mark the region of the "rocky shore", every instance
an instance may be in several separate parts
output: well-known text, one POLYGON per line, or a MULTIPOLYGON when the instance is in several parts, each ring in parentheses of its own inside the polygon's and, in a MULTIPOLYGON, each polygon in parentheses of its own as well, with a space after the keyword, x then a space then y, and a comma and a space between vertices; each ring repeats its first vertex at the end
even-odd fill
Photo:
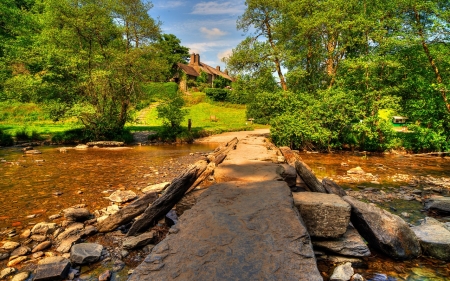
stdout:
MULTIPOLYGON (((409 260, 421 256, 425 256, 444 261, 450 261, 450 223, 443 220, 450 212, 450 178, 414 177, 397 174, 391 175, 408 184, 398 189, 358 186, 358 190, 340 190, 336 187, 337 192, 314 193, 292 167, 284 163, 284 156, 278 155, 271 160, 281 166, 276 173, 292 188, 293 203, 298 210, 311 238, 315 256, 319 263, 319 269, 324 280, 366 280, 368 275, 364 273, 364 264, 375 252, 399 260, 409 260), (410 214, 402 212, 396 216, 397 210, 388 207, 392 200, 417 201, 429 216, 419 225, 411 225, 404 221, 410 214), (386 203, 389 211, 378 208, 375 204, 386 203), (333 268, 332 272, 323 267, 324 263, 333 268)), ((218 171, 216 175, 206 177, 201 186, 186 196, 179 204, 148 231, 136 236, 126 236, 132 224, 127 223, 107 232, 99 232, 99 226, 104 220, 149 194, 156 194, 155 199, 163 194, 170 183, 166 177, 159 179, 160 184, 148 186, 137 193, 127 190, 119 190, 109 195, 110 206, 99 210, 89 210, 85 204, 75 205, 49 217, 44 221, 17 233, 9 229, 3 235, 4 239, 0 243, 0 279, 17 281, 32 280, 127 280, 138 264, 151 254, 163 253, 164 238, 178 233, 179 215, 192 206, 203 192, 220 177, 226 177, 218 171)), ((341 182, 376 182, 377 178, 359 168, 349 168, 347 174, 334 180, 341 182)), ((426 270, 403 270, 402 279, 415 280, 424 277, 445 280, 426 270)), ((371 280, 390 280, 386 271, 376 275, 370 275, 371 280)), ((323 180, 322 186, 330 187, 323 180)), ((275 149, 269 145, 266 149, 275 149)), ((192 163, 193 159, 185 158, 192 163)), ((214 139, 218 142, 224 139, 214 139)), ((447 271, 450 277, 450 267, 447 271)))

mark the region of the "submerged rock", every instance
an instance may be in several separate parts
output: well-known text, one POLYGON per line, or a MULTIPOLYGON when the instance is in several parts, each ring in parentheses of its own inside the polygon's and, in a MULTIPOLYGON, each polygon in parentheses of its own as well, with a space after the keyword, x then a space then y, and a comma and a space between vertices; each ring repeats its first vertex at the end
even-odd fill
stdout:
POLYGON ((422 224, 418 226, 412 227, 412 229, 418 238, 420 242, 424 254, 441 260, 450 260, 450 231, 444 227, 444 225, 435 219, 427 217, 422 224))
POLYGON ((361 202, 348 195, 342 198, 352 206, 352 211, 351 220, 353 225, 369 244, 371 246, 396 259, 411 259, 420 255, 421 251, 420 244, 416 236, 405 221, 399 217, 373 205, 361 202))

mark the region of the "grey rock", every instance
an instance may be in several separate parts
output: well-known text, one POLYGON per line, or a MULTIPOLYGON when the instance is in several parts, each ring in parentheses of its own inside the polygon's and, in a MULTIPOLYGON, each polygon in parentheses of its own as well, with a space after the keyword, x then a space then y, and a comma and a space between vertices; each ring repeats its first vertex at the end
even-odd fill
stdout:
POLYGON ((59 240, 62 240, 70 236, 78 233, 82 231, 84 227, 84 224, 82 223, 72 223, 62 232, 57 236, 58 241, 59 240))
POLYGON ((32 234, 40 234, 47 235, 52 233, 56 230, 57 226, 56 223, 50 223, 42 222, 35 225, 34 225, 31 231, 32 234))
POLYGON ((70 236, 62 240, 60 244, 57 248, 56 251, 60 252, 61 253, 68 253, 74 244, 80 241, 81 239, 81 235, 77 235, 70 236))
POLYGON ((328 194, 335 194, 341 197, 345 196, 347 195, 345 191, 342 188, 342 187, 337 184, 333 181, 329 179, 326 178, 322 180, 322 184, 328 194))
POLYGON ((8 241, 4 243, 1 248, 2 249, 7 251, 11 251, 19 247, 20 245, 21 244, 13 241, 8 241))
POLYGON ((6 267, 8 268, 4 268, 0 273, 0 279, 3 279, 13 274, 18 270, 12 267, 6 267))
POLYGON ((63 209, 64 216, 67 220, 74 221, 84 221, 90 218, 91 216, 91 214, 88 209, 84 208, 69 208, 64 210, 63 209))
POLYGON ((359 274, 357 273, 353 275, 351 279, 351 281, 366 281, 366 279, 362 276, 359 274))
POLYGON ((396 259, 411 259, 420 255, 421 251, 419 242, 416 236, 407 223, 401 218, 373 205, 361 202, 350 196, 345 196, 342 198, 352 206, 352 213, 351 220, 353 225, 368 243, 372 247, 376 248, 385 254, 391 256, 396 259))
POLYGON ((97 229, 94 226, 90 225, 83 229, 79 228, 79 225, 76 225, 71 228, 70 227, 58 237, 64 237, 61 242, 57 249, 58 252, 65 253, 69 252, 73 244, 77 243, 78 242, 83 238, 85 238, 94 234, 97 233, 97 229))
POLYGON ((68 274, 67 279, 72 280, 78 275, 79 275, 79 270, 71 268, 68 274))
POLYGON ((31 251, 30 247, 22 246, 17 248, 10 254, 10 259, 15 258, 19 256, 24 256, 30 253, 31 251))
POLYGON ((98 244, 92 243, 80 243, 82 244, 77 244, 72 247, 71 252, 71 261, 76 264, 84 264, 91 263, 95 262, 99 260, 102 253, 103 247, 103 246, 98 244))
POLYGON ((26 271, 22 272, 21 272, 15 275, 11 280, 12 281, 23 281, 27 280, 30 274, 30 272, 26 271))
MULTIPOLYGON (((155 280, 300 280, 317 281, 322 279, 318 270, 308 233, 293 203, 290 190, 285 181, 265 181, 261 182, 229 182, 216 184, 208 188, 200 197, 192 209, 185 212, 177 225, 180 230, 177 234, 168 235, 164 240, 154 247, 150 255, 137 267, 129 278, 130 281, 155 280)), ((243 151, 239 151, 239 145, 236 153, 246 155, 243 151)), ((231 164, 226 159, 227 169, 231 164)), ((244 175, 239 170, 239 176, 244 175)), ((276 177, 273 173, 270 177, 276 177)))
POLYGON ((322 240, 312 241, 314 249, 323 249, 338 254, 348 256, 362 257, 371 255, 370 251, 363 239, 356 230, 350 225, 349 225, 346 232, 343 237, 332 240, 322 240))
POLYGON ((35 276, 33 281, 54 281, 52 280, 58 281, 66 279, 71 266, 70 261, 64 258, 60 257, 52 257, 50 258, 46 258, 39 262, 37 267, 35 271, 35 276))
POLYGON ((32 253, 38 252, 46 249, 52 245, 51 241, 44 241, 33 248, 32 253))
POLYGON ((350 280, 354 273, 354 271, 351 263, 347 262, 347 263, 340 265, 339 265, 335 268, 331 277, 330 276, 330 281, 346 281, 350 280))
POLYGON ((110 201, 118 203, 124 203, 132 200, 138 197, 137 196, 133 191, 125 190, 127 191, 118 190, 114 192, 107 198, 110 200, 110 201))
POLYGON ((155 238, 155 233, 154 231, 150 231, 135 237, 128 237, 124 240, 122 245, 123 249, 128 250, 134 249, 136 248, 140 248, 148 244, 150 244, 154 242, 155 238))
POLYGON ((424 221, 421 225, 412 227, 412 229, 418 238, 422 247, 423 254, 437 259, 449 261, 450 259, 450 231, 445 228, 443 224, 436 220, 428 217, 424 221))
POLYGON ((347 227, 350 221, 350 216, 351 210, 350 205, 339 197, 338 195, 313 192, 302 192, 298 193, 293 193, 294 203, 298 209, 311 237, 330 238, 337 238, 342 236, 347 231, 347 227))
POLYGON ((291 187, 296 185, 297 173, 296 169, 294 167, 287 164, 280 164, 276 171, 285 182, 291 187))
POLYGON ((425 205, 425 209, 429 210, 433 210, 444 213, 450 213, 450 197, 434 197, 436 198, 431 198, 426 201, 425 205))

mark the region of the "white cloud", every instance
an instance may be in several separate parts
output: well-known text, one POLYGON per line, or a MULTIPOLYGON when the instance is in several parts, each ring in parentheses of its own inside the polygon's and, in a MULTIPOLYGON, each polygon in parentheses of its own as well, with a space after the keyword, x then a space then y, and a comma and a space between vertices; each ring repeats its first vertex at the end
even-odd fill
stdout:
POLYGON ((200 32, 204 34, 207 38, 211 39, 216 38, 223 36, 227 34, 226 32, 219 30, 221 29, 215 28, 209 29, 205 27, 201 27, 200 30, 200 32))
POLYGON ((155 7, 163 9, 170 8, 174 8, 182 6, 183 6, 187 3, 184 1, 159 1, 155 3, 154 2, 155 7))
POLYGON ((227 50, 220 52, 217 54, 217 58, 222 61, 222 60, 224 57, 228 57, 231 56, 232 52, 232 49, 227 49, 227 50))
POLYGON ((241 14, 245 11, 245 6, 241 4, 236 5, 236 3, 231 1, 227 2, 222 2, 220 3, 215 1, 212 1, 208 2, 201 2, 195 5, 193 9, 192 14, 203 15, 226 14, 241 14))

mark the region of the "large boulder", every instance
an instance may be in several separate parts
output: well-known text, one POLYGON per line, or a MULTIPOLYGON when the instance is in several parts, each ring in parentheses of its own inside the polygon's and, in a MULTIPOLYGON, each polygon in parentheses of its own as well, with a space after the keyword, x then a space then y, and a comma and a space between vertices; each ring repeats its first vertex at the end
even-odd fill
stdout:
POLYGON ((427 217, 422 224, 418 226, 412 227, 412 229, 418 238, 420 242, 424 254, 438 259, 450 261, 450 231, 441 223, 435 219, 427 217))
POLYGON ((61 257, 49 257, 39 261, 38 265, 35 271, 34 281, 53 281, 53 280, 57 281, 66 279, 71 265, 69 260, 61 257))
POLYGON ((312 242, 315 249, 323 249, 338 254, 348 256, 362 257, 372 255, 368 247, 361 236, 353 226, 349 225, 346 232, 343 237, 331 240, 313 240, 312 242))
POLYGON ((450 213, 450 197, 435 197, 427 200, 427 201, 425 204, 425 209, 437 211, 443 213, 450 213))
POLYGON ((301 192, 299 193, 293 193, 294 203, 300 212, 309 233, 312 237, 329 238, 335 238, 342 237, 347 230, 347 226, 349 225, 351 208, 349 204, 340 198, 338 195, 313 192, 301 192))
POLYGON ((351 220, 353 225, 369 244, 383 253, 396 259, 411 259, 420 255, 421 251, 420 244, 416 236, 403 219, 371 204, 364 203, 349 196, 344 196, 343 199, 351 205, 352 209, 351 220))
POLYGON ((98 244, 92 243, 80 243, 82 244, 77 244, 72 247, 71 251, 71 255, 70 257, 72 262, 76 264, 86 264, 95 262, 99 260, 101 256, 103 248, 103 246, 98 244))

